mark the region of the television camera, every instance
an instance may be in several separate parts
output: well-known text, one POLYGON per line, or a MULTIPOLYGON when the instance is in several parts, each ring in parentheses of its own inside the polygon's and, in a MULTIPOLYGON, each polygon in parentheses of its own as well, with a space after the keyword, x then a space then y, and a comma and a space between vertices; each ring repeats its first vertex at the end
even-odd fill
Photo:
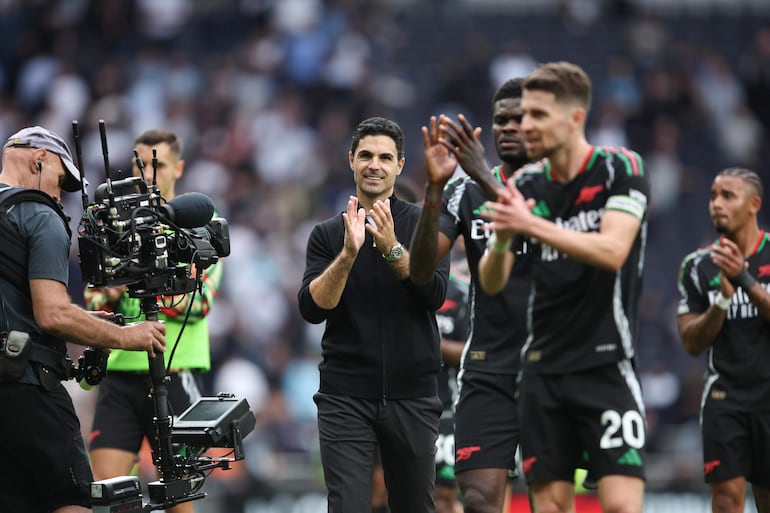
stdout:
MULTIPOLYGON (((143 176, 111 180, 104 122, 100 120, 99 125, 107 181, 96 187, 94 202, 89 202, 83 173, 79 130, 77 120, 72 124, 76 153, 81 173, 83 213, 78 229, 80 265, 84 280, 96 287, 126 286, 130 297, 141 298, 141 311, 147 320, 157 320, 159 309, 157 297, 193 293, 201 287, 202 271, 230 253, 228 225, 224 218, 214 217, 214 204, 206 195, 198 193, 181 194, 167 203, 161 196, 154 173, 151 184, 143 176)), ((148 360, 155 414, 156 438, 153 442, 154 463, 160 474, 159 480, 148 483, 149 501, 144 500, 137 477, 123 476, 95 482, 90 486, 93 508, 96 513, 120 512, 124 513, 147 512, 206 497, 200 490, 207 474, 216 469, 229 469, 231 463, 244 458, 242 440, 254 427, 256 419, 245 399, 239 400, 228 394, 200 398, 174 422, 169 414, 166 370, 161 352, 148 360), (216 447, 232 448, 231 457, 210 457, 205 454, 208 449, 216 447)), ((90 385, 97 385, 106 372, 106 354, 89 347, 72 375, 90 385)), ((143 170, 144 164, 134 149, 135 164, 143 170)), ((153 149, 153 171, 157 170, 157 156, 153 149)))

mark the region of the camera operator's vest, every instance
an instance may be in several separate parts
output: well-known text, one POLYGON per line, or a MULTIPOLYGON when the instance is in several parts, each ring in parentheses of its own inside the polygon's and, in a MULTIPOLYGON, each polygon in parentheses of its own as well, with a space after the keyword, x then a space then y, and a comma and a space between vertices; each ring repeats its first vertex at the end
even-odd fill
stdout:
POLYGON ((71 231, 69 227, 69 220, 59 204, 47 194, 39 190, 14 187, 0 188, 0 276, 5 279, 28 297, 30 296, 28 277, 28 251, 27 242, 10 222, 7 217, 9 209, 20 202, 31 201, 48 205, 63 219, 69 237, 71 237, 71 231))
MULTIPOLYGON (((47 194, 39 190, 16 187, 2 187, 0 191, 0 275, 31 300, 28 275, 28 249, 27 242, 8 219, 8 211, 15 205, 22 202, 37 202, 51 207, 63 220, 68 236, 71 237, 71 231, 69 227, 69 220, 59 204, 47 194)), ((70 366, 66 353, 65 341, 44 333, 42 336, 32 338, 33 343, 27 344, 24 359, 20 358, 17 371, 23 371, 27 360, 44 365, 50 372, 42 372, 38 374, 42 387, 51 390, 59 380, 68 379, 70 366)), ((3 381, 7 382, 10 376, 3 376, 3 381)))

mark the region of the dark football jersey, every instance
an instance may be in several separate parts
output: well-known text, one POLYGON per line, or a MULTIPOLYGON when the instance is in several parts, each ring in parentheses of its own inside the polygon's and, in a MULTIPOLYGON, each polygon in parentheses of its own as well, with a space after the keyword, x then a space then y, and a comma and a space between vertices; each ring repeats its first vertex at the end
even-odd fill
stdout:
POLYGON ((618 273, 582 263, 535 239, 528 239, 532 246, 532 303, 529 310, 530 332, 522 352, 522 366, 539 373, 557 374, 587 369, 634 357, 638 306, 643 268, 643 258, 646 242, 646 214, 649 183, 640 156, 624 148, 593 147, 578 175, 567 184, 553 180, 549 161, 545 160, 525 166, 517 172, 514 179, 517 187, 526 199, 535 199, 533 213, 565 229, 580 232, 599 232, 603 213, 607 210, 623 211, 638 218, 642 224, 626 261, 618 273))
MULTIPOLYGON (((723 326, 713 343, 707 350, 707 371, 704 393, 712 405, 729 409, 767 411, 770 406, 770 322, 762 317, 743 289, 739 287, 732 296, 723 326)), ((690 313, 701 314, 713 303, 721 289, 721 273, 710 258, 711 248, 704 248, 689 254, 681 263, 678 286, 680 298, 678 315, 690 313)), ((770 290, 770 236, 763 230, 753 253, 747 258, 748 270, 766 290, 770 290)))
MULTIPOLYGON (((452 262, 445 301, 436 314, 437 325, 442 337, 455 341, 464 342, 467 338, 470 320, 469 283, 462 274, 453 271, 457 267, 465 265, 461 262, 452 262)), ((457 368, 448 366, 443 361, 438 380, 438 394, 446 411, 451 409, 457 395, 457 368)))
MULTIPOLYGON (((492 233, 482 227, 487 220, 480 216, 480 209, 487 200, 482 188, 471 178, 464 176, 450 181, 445 188, 439 228, 452 242, 459 236, 464 236, 465 250, 471 276, 471 313, 470 334, 463 354, 462 368, 481 372, 499 374, 515 374, 519 371, 520 350, 526 338, 526 311, 530 287, 529 264, 524 245, 514 246, 517 256, 510 280, 503 291, 491 297, 481 291, 478 280, 478 264, 486 248, 487 239, 492 233)), ((492 171, 502 180, 499 166, 492 171)))

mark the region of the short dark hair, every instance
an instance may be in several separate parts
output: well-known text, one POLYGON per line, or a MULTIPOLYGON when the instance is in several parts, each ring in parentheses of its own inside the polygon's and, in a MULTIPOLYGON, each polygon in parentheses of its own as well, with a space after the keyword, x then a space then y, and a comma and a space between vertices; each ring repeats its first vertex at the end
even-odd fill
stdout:
POLYGON ((522 87, 523 79, 519 78, 513 78, 515 79, 510 79, 503 83, 496 91, 493 98, 493 105, 499 101, 505 99, 520 99, 522 95, 522 87))
POLYGON ((531 72, 524 81, 523 86, 524 90, 537 90, 552 93, 558 102, 577 103, 588 111, 591 103, 591 81, 585 71, 577 65, 564 61, 543 64, 531 72))
POLYGON ((732 167, 721 170, 717 175, 717 177, 726 176, 739 178, 753 188, 758 196, 761 198, 763 197, 763 184, 759 175, 755 172, 746 168, 735 167, 732 167))
POLYGON ((173 131, 164 129, 151 129, 144 132, 137 137, 134 142, 135 145, 139 145, 154 146, 163 143, 167 143, 172 151, 177 157, 181 157, 182 153, 183 145, 181 138, 173 131))
POLYGON ((350 153, 354 154, 361 139, 367 136, 384 135, 389 137, 395 142, 399 160, 404 158, 404 135, 399 125, 395 121, 380 117, 371 117, 359 123, 354 132, 351 140, 350 153))

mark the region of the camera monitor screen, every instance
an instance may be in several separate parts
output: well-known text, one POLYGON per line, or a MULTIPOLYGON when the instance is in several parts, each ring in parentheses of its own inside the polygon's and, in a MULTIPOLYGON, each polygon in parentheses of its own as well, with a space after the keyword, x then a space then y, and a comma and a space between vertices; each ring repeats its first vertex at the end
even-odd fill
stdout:
POLYGON ((222 400, 218 398, 204 398, 200 399, 179 416, 172 427, 181 429, 186 428, 192 428, 215 427, 219 426, 226 416, 239 405, 239 401, 235 400, 222 400))
POLYGON ((185 422, 204 421, 214 421, 216 426, 216 421, 224 415, 235 406, 235 401, 205 401, 199 402, 192 408, 183 413, 175 424, 176 427, 179 427, 179 421, 185 422))
POLYGON ((172 440, 176 442, 194 444, 201 446, 215 447, 232 447, 234 433, 233 429, 237 428, 240 432, 240 436, 244 436, 254 428, 256 419, 245 399, 224 398, 216 397, 203 397, 182 413, 172 426, 172 440))

